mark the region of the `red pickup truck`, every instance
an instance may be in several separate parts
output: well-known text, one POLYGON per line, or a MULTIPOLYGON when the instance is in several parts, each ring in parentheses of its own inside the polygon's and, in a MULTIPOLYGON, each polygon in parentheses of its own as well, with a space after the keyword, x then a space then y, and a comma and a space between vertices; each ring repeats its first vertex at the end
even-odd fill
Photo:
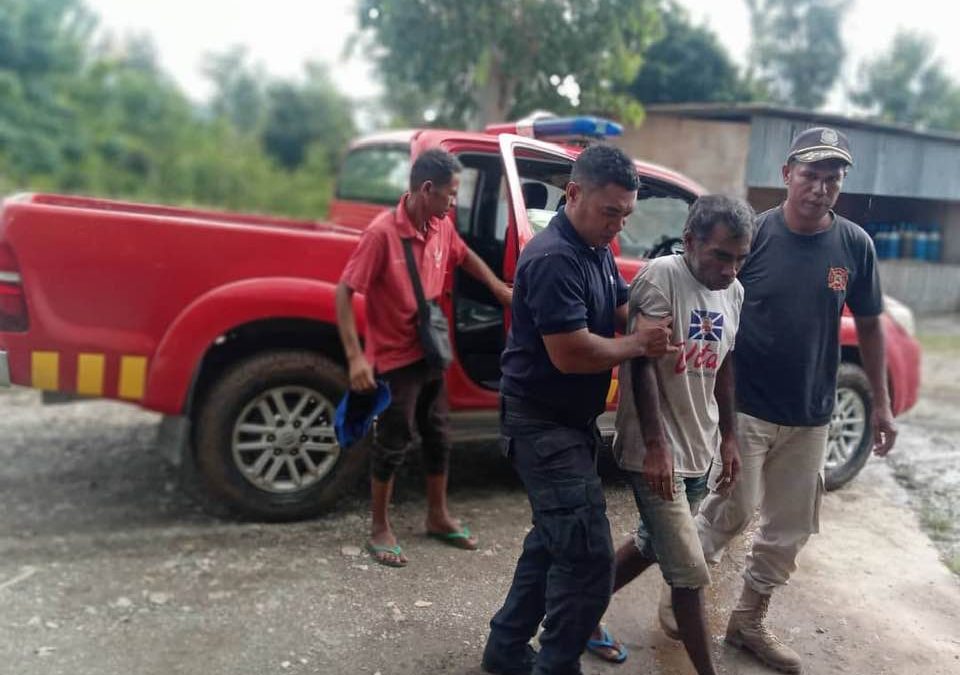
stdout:
MULTIPOLYGON (((579 146, 503 132, 591 134, 611 126, 602 120, 578 118, 571 123, 490 129, 487 133, 436 130, 400 131, 370 136, 355 143, 345 158, 329 222, 313 222, 48 194, 20 194, 4 200, 0 217, 0 385, 16 384, 69 395, 118 399, 163 413, 162 444, 187 466, 195 466, 212 495, 236 510, 259 519, 307 518, 331 506, 339 495, 354 484, 367 459, 361 446, 344 453, 335 441, 331 417, 348 381, 335 325, 334 287, 363 227, 382 209, 392 207, 405 189, 411 158, 436 145, 457 155, 464 167, 454 220, 466 243, 506 280, 511 281, 519 252, 558 208, 579 146)), ((455 271, 449 274, 443 300, 457 357, 447 376, 455 434, 459 439, 495 435, 499 360, 505 337, 505 315, 486 288, 455 271)), ((641 184, 636 211, 614 245, 624 277, 630 280, 646 258, 676 250, 689 203, 704 191, 695 182, 668 169, 637 161, 641 184)), ((851 319, 843 319, 843 360, 838 409, 831 438, 829 478, 834 487, 855 476, 869 452, 869 399, 851 319)), ((900 319, 884 318, 894 412, 912 407, 917 397, 919 349, 908 332, 909 311, 900 319)), ((362 333, 364 309, 360 298, 356 308, 362 333)), ((614 379, 607 401, 615 405, 617 383, 614 379)))

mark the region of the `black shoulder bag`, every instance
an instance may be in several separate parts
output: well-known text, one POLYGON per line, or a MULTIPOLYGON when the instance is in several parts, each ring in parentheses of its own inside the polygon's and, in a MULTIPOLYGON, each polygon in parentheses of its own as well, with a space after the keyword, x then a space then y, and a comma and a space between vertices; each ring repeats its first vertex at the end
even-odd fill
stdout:
POLYGON ((447 368, 452 361, 452 350, 449 339, 449 324, 439 304, 435 301, 427 302, 422 287, 419 273, 417 269, 412 249, 412 244, 409 238, 402 239, 407 266, 418 304, 418 333, 428 365, 443 370, 447 368))

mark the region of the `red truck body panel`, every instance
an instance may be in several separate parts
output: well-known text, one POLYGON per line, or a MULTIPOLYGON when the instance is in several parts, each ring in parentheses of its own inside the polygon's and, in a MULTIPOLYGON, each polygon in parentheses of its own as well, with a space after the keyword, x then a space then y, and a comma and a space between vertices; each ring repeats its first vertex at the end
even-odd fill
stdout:
POLYGON ((136 401, 160 412, 179 414, 199 359, 219 335, 234 327, 265 318, 297 317, 334 324, 333 288, 358 239, 358 232, 329 224, 55 196, 33 195, 6 201, 0 223, 0 239, 17 252, 17 261, 26 295, 30 326, 26 332, 0 334, 0 346, 9 352, 12 382, 52 390, 136 401))

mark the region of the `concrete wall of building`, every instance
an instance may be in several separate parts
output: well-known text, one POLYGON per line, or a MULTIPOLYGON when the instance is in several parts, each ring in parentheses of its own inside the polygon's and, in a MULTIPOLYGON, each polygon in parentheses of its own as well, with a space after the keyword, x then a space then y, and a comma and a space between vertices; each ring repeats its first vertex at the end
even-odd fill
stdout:
MULTIPOLYGON (((943 249, 942 261, 946 263, 951 263, 960 265, 960 202, 949 202, 944 206, 942 219, 940 222, 942 226, 942 251, 943 249)), ((960 285, 960 279, 958 279, 958 285, 960 285)))
POLYGON ((750 144, 750 123, 707 121, 649 113, 643 124, 637 128, 627 129, 624 135, 616 140, 616 144, 633 157, 663 165, 685 174, 702 184, 708 191, 746 197, 746 170, 750 144))
POLYGON ((909 306, 917 314, 952 313, 960 311, 960 265, 936 264, 905 260, 880 261, 879 269, 883 291, 909 306))

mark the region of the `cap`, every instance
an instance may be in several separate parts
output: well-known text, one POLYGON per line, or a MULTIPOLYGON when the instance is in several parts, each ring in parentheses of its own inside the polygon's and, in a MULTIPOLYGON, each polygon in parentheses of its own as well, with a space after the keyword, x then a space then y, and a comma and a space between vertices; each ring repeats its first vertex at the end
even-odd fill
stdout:
POLYGON ((804 163, 809 163, 832 159, 839 159, 853 166, 853 160, 848 140, 845 134, 834 129, 826 127, 815 127, 806 130, 797 135, 794 139, 787 156, 787 161, 793 160, 804 163))
POLYGON ((370 392, 354 392, 348 391, 338 405, 335 412, 334 427, 336 436, 341 448, 346 449, 364 437, 369 431, 375 418, 385 410, 391 403, 391 394, 388 383, 378 379, 376 389, 370 392))

